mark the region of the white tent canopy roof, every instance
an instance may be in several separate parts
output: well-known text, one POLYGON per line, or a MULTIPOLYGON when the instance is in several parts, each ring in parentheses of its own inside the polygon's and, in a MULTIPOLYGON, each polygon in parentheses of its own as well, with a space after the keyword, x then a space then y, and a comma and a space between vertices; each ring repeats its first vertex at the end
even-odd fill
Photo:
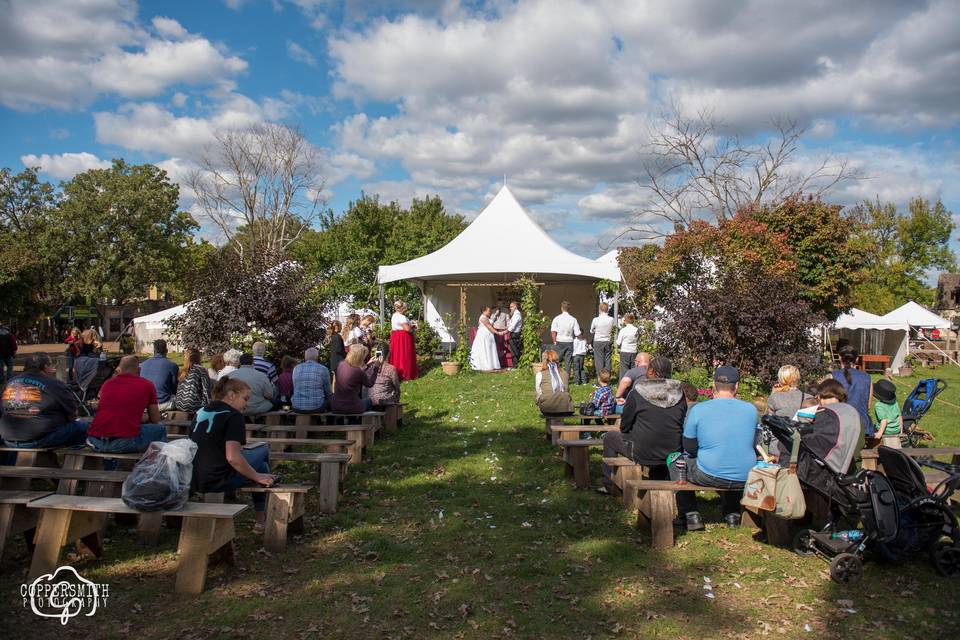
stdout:
POLYGON ((928 328, 950 329, 952 325, 951 322, 912 301, 907 302, 907 303, 883 316, 881 320, 887 322, 899 322, 910 326, 928 328))
POLYGON ((186 306, 185 304, 173 307, 142 316, 134 317, 134 324, 143 324, 160 323, 174 316, 184 313, 186 306))
POLYGON ((462 232, 445 246, 427 255, 400 264, 379 266, 378 283, 386 283, 401 280, 474 279, 478 276, 502 274, 528 274, 540 276, 569 276, 620 281, 621 277, 615 261, 611 263, 585 258, 565 249, 548 236, 515 199, 508 187, 504 186, 473 222, 462 232))
POLYGON ((895 330, 909 330, 909 325, 905 322, 888 319, 859 309, 853 308, 849 312, 842 315, 835 321, 835 329, 849 329, 853 330, 860 329, 895 330))

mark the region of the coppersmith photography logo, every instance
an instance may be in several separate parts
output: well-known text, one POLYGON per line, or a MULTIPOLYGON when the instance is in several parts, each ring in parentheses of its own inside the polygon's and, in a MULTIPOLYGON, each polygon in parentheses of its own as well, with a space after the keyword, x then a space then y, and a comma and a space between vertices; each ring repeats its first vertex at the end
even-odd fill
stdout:
POLYGON ((110 585, 94 583, 80 576, 72 566, 58 567, 53 573, 44 574, 28 584, 21 585, 21 593, 24 607, 29 606, 36 615, 47 618, 59 618, 62 625, 66 625, 70 619, 80 615, 87 617, 93 616, 99 607, 105 605, 110 585))

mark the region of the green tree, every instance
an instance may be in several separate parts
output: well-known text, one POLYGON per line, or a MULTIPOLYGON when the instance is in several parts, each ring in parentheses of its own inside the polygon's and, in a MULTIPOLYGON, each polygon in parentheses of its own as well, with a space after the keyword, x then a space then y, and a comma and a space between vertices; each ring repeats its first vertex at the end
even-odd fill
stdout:
POLYGON ((182 252, 190 244, 191 234, 198 226, 189 214, 178 210, 179 187, 168 180, 166 172, 151 164, 129 165, 122 160, 114 160, 111 168, 85 171, 63 185, 64 199, 54 216, 56 225, 55 234, 60 243, 60 251, 66 258, 62 292, 115 300, 120 303, 143 296, 152 284, 163 288, 176 285, 187 267, 182 252))
MULTIPOLYGON (((357 306, 377 307, 379 303, 379 289, 376 278, 379 265, 403 262, 429 253, 445 245, 465 228, 463 217, 446 213, 439 196, 422 200, 414 199, 409 209, 401 209, 397 202, 381 203, 378 196, 364 195, 358 201, 351 202, 346 212, 337 218, 330 210, 321 216, 321 230, 306 232, 294 247, 293 256, 304 263, 318 278, 325 298, 336 300, 350 300, 357 306)), ((420 312, 420 296, 417 288, 402 281, 388 284, 385 291, 388 300, 400 298, 408 302, 414 315, 420 312)))
POLYGON ((865 202, 854 209, 853 218, 861 225, 856 240, 863 258, 860 282, 853 291, 853 305, 871 313, 884 314, 910 300, 930 307, 935 299, 935 289, 926 284, 928 272, 935 269, 956 270, 956 258, 949 245, 951 235, 955 227, 951 213, 939 200, 932 205, 928 200, 918 197, 909 201, 907 214, 901 214, 893 203, 865 202))

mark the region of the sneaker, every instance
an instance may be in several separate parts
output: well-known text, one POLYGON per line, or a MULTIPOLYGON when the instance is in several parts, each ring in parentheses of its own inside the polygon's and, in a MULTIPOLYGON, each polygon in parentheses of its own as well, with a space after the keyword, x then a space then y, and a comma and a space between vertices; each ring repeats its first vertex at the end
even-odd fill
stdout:
POLYGON ((609 496, 612 495, 609 489, 605 486, 599 486, 594 489, 596 493, 603 495, 609 496))
POLYGON ((698 512, 691 512, 686 515, 686 523, 685 521, 687 531, 701 531, 705 529, 701 516, 698 512))
POLYGON ((735 513, 731 513, 724 516, 724 520, 728 528, 738 528, 740 525, 741 518, 740 514, 735 513))

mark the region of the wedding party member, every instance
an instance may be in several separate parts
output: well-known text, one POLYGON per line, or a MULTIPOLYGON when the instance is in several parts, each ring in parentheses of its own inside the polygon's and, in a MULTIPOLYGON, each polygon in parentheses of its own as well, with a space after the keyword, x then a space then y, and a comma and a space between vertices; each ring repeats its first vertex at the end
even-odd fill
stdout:
POLYGON ((240 368, 228 375, 230 378, 240 380, 246 383, 250 389, 250 394, 245 411, 245 415, 256 415, 268 412, 277 408, 277 392, 275 386, 264 373, 254 367, 252 354, 243 354, 239 360, 240 368))
POLYGON ((568 375, 560 366, 557 352, 548 348, 543 354, 541 369, 535 376, 536 403, 542 414, 547 416, 554 415, 572 415, 574 408, 572 397, 570 396, 568 375))
POLYGON ((631 367, 631 365, 637 353, 639 329, 635 326, 635 316, 631 313, 626 313, 623 318, 624 326, 620 328, 617 335, 616 342, 620 355, 619 377, 622 378, 631 367))
POLYGON ((356 338, 359 334, 354 332, 355 324, 352 316, 348 316, 344 321, 342 329, 340 333, 342 340, 347 347, 352 344, 356 343, 356 338))
POLYGON ((570 376, 573 351, 573 340, 582 333, 578 322, 569 312, 571 304, 564 300, 561 304, 561 313, 553 319, 551 326, 551 337, 558 356, 568 377, 570 376))
POLYGON ((608 313, 609 307, 607 303, 601 303, 599 306, 599 314, 591 321, 590 332, 593 336, 593 342, 594 362, 597 370, 605 369, 612 370, 612 357, 611 338, 614 325, 614 320, 608 313))
POLYGON ((507 354, 507 335, 506 331, 509 318, 509 315, 503 304, 502 300, 498 299, 496 303, 491 309, 490 320, 496 332, 494 335, 495 338, 497 351, 500 362, 500 368, 505 368, 507 365, 506 352, 507 354))
POLYGON ((154 341, 154 347, 155 355, 143 362, 140 366, 140 375, 154 384, 158 398, 160 411, 167 411, 173 408, 174 401, 178 383, 178 377, 179 369, 177 365, 167 358, 167 344, 165 340, 159 339, 154 341))
POLYGON ((404 315, 407 309, 407 305, 403 301, 397 300, 394 305, 395 311, 391 319, 391 332, 389 352, 389 361, 397 370, 402 380, 412 380, 418 378, 418 369, 416 359, 416 352, 413 334, 413 329, 409 319, 404 315))
POLYGON ((507 330, 509 334, 508 344, 510 349, 513 367, 517 368, 521 355, 521 351, 522 347, 521 342, 521 335, 523 324, 523 318, 516 301, 510 302, 510 316, 507 325, 507 330))
POLYGON ((339 414, 359 414, 372 409, 372 403, 370 398, 361 398, 363 387, 370 388, 375 384, 381 360, 377 358, 368 358, 370 351, 365 345, 356 344, 349 347, 346 359, 340 364, 336 373, 337 384, 331 404, 331 412, 339 414))
POLYGON ((490 319, 492 310, 488 304, 482 308, 482 312, 478 320, 478 328, 471 348, 470 363, 472 369, 480 371, 488 371, 497 370, 501 368, 495 335, 503 335, 506 331, 499 331, 493 325, 490 319))
POLYGON ((318 363, 319 353, 314 346, 304 351, 304 361, 293 369, 292 378, 293 391, 291 395, 291 404, 294 411, 303 413, 320 412, 328 410, 332 397, 330 372, 323 364, 318 363))
POLYGON ((588 344, 586 340, 579 336, 574 338, 573 345, 573 384, 580 385, 588 383, 587 375, 585 369, 585 361, 588 348, 588 344))
POLYGON ((210 379, 207 369, 201 365, 202 355, 198 349, 188 349, 185 355, 184 365, 178 377, 178 384, 174 401, 174 409, 192 413, 209 403, 210 379))
MULTIPOLYGON (((166 430, 161 420, 157 394, 154 385, 139 375, 140 365, 137 357, 132 355, 121 358, 115 375, 102 385, 97 412, 87 432, 87 444, 96 451, 106 453, 143 452, 154 441, 167 442, 166 430), (145 412, 148 420, 145 424, 143 420, 145 412)), ((195 367, 206 377, 206 370, 198 364, 192 364, 191 370, 195 367)))
POLYGON ((373 329, 376 319, 372 314, 367 314, 361 319, 359 327, 361 333, 360 338, 360 342, 369 348, 372 348, 375 341, 375 337, 373 329))
POLYGON ((341 334, 343 327, 339 321, 333 321, 327 328, 327 332, 329 351, 329 371, 334 373, 339 365, 346 357, 346 348, 345 343, 341 334))

